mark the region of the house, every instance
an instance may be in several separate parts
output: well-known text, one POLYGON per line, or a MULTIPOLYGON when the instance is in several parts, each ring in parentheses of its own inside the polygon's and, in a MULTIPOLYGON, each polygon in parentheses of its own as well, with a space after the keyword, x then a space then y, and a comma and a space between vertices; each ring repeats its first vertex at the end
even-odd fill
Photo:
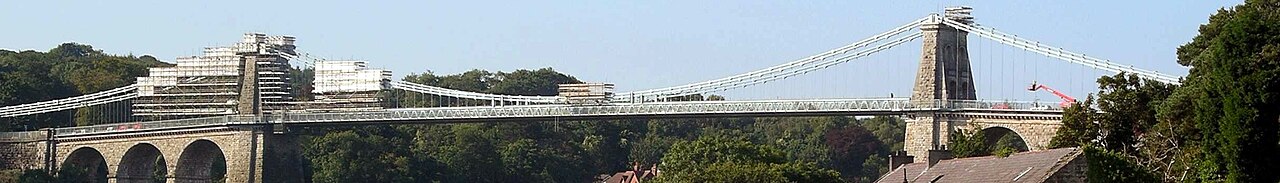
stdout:
MULTIPOLYGON (((1016 153, 1005 157, 990 156, 949 159, 939 159, 926 162, 910 163, 910 157, 905 158, 907 163, 897 167, 875 182, 883 183, 918 182, 1086 182, 1087 161, 1081 148, 1060 148, 1054 149, 1016 153)), ((905 159, 900 157, 891 157, 891 159, 898 160, 905 159)))
POLYGON ((658 176, 660 171, 658 170, 656 165, 652 166, 648 169, 640 169, 641 166, 637 163, 632 165, 632 170, 625 171, 616 173, 606 178, 599 182, 608 183, 640 183, 648 180, 658 176))

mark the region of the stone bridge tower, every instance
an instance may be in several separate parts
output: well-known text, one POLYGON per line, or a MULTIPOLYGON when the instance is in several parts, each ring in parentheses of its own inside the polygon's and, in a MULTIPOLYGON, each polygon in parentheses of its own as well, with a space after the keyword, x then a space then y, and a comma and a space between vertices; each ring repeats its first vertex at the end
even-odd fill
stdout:
MULTIPOLYGON (((923 33, 923 45, 922 54, 913 92, 912 101, 931 103, 935 100, 975 100, 976 97, 967 47, 967 37, 968 33, 938 22, 931 22, 920 26, 923 33)), ((972 23, 972 17, 968 16, 969 8, 948 8, 946 18, 965 23, 972 23)))
MULTIPOLYGON (((927 22, 920 27, 923 33, 923 42, 922 55, 911 99, 912 103, 918 106, 930 106, 942 108, 947 107, 938 105, 937 101, 956 100, 973 100, 977 99, 972 76, 967 45, 967 32, 960 30, 939 22, 927 22)), ((969 119, 932 112, 921 112, 910 117, 907 121, 907 128, 904 148, 908 155, 914 156, 920 159, 928 159, 928 150, 943 150, 948 136, 955 129, 953 128, 969 119)), ((946 9, 944 18, 968 24, 974 20, 969 14, 972 9, 967 7, 954 7, 946 9)))

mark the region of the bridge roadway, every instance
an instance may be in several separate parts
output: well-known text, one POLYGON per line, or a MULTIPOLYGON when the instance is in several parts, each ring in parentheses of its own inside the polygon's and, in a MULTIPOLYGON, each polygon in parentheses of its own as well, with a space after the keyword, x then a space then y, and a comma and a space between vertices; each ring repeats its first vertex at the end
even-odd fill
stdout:
POLYGON ((432 124, 477 122, 603 120, 649 118, 755 117, 806 116, 827 116, 832 115, 855 116, 882 115, 904 115, 920 112, 945 112, 987 115, 1046 117, 1060 117, 1061 110, 1046 103, 999 101, 953 101, 913 102, 905 98, 865 98, 861 99, 769 100, 741 101, 694 101, 608 104, 604 105, 528 105, 416 108, 401 108, 378 111, 321 113, 288 113, 257 116, 234 115, 172 120, 124 123, 52 129, 58 138, 79 136, 225 126, 230 127, 248 125, 281 124, 292 126, 319 126, 381 124, 432 124))

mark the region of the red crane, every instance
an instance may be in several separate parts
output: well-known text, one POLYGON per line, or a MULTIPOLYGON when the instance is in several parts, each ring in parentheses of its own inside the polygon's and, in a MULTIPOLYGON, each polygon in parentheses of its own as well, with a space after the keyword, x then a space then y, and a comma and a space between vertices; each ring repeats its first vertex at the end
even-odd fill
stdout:
POLYGON ((1077 101, 1074 97, 1069 96, 1045 85, 1039 84, 1033 81, 1028 90, 1032 92, 1039 90, 1046 90, 1059 97, 1063 100, 1060 104, 1060 107, 1065 108, 1069 107, 1077 101))

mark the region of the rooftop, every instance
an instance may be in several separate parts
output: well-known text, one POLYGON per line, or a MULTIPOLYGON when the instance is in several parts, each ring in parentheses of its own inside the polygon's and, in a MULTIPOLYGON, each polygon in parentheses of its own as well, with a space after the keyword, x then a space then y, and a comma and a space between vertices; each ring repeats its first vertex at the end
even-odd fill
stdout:
POLYGON ((942 160, 932 167, 928 167, 927 162, 921 162, 904 165, 881 177, 877 182, 903 182, 904 178, 908 182, 1042 182, 1049 178, 1080 155, 1082 151, 1077 148, 1062 148, 1018 153, 1006 157, 988 156, 942 160))

